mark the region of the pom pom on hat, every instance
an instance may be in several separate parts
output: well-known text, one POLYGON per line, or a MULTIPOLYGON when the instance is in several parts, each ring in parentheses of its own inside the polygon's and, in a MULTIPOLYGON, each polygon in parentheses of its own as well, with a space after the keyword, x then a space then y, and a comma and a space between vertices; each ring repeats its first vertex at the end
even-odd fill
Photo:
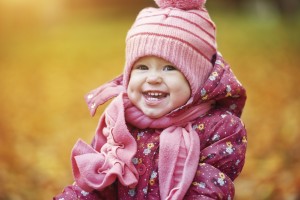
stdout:
POLYGON ((154 0, 159 7, 162 8, 166 8, 171 7, 178 8, 183 10, 187 10, 198 9, 204 7, 206 0, 154 0))

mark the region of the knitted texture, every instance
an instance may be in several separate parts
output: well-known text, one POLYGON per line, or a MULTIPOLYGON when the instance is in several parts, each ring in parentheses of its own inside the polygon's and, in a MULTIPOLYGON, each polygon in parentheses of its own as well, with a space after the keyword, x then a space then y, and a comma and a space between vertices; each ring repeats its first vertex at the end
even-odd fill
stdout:
POLYGON ((217 50, 215 34, 215 26, 210 17, 206 9, 202 7, 196 10, 193 5, 191 10, 182 10, 180 6, 187 8, 185 4, 179 4, 173 3, 168 4, 163 1, 159 1, 162 8, 146 8, 141 11, 137 17, 135 22, 128 32, 126 39, 126 60, 124 72, 124 84, 127 88, 132 67, 137 60, 142 57, 151 55, 160 57, 172 63, 182 72, 189 83, 192 91, 192 96, 196 94, 212 70, 212 65, 211 61, 217 50))

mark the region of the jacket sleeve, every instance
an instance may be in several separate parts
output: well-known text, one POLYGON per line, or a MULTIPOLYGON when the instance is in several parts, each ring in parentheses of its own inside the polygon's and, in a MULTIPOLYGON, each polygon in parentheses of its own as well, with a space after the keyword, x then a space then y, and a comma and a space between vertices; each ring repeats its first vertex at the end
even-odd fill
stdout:
POLYGON ((73 199, 80 200, 117 200, 117 197, 116 184, 114 184, 108 187, 104 190, 100 192, 95 190, 91 192, 87 192, 83 190, 75 183, 74 184, 69 186, 65 187, 62 193, 57 195, 58 196, 53 197, 53 200, 75 200, 73 199))
POLYGON ((216 111, 201 119, 194 124, 194 128, 199 133, 201 147, 200 162, 193 181, 186 195, 186 199, 197 199, 201 200, 208 199, 233 199, 235 191, 233 181, 240 173, 243 167, 244 163, 247 143, 246 132, 244 125, 238 117, 228 112, 216 111))

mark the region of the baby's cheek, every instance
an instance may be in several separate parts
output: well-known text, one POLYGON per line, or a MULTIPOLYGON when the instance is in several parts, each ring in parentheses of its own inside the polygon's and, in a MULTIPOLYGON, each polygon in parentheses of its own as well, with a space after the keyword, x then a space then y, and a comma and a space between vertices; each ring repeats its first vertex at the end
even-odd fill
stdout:
POLYGON ((134 94, 132 89, 130 88, 127 89, 127 94, 130 101, 132 101, 134 97, 134 94))
POLYGON ((140 99, 138 93, 133 90, 129 87, 128 86, 127 93, 128 97, 132 104, 136 106, 137 106, 139 99, 140 99))

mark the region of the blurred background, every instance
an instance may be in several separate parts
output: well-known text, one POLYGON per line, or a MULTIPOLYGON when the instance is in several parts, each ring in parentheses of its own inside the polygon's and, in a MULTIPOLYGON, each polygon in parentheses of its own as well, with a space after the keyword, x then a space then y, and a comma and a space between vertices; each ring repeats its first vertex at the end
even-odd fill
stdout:
MULTIPOLYGON (((91 119, 83 95, 122 72, 124 60, 125 37, 139 10, 147 6, 155 6, 152 0, 104 0, 0 0, 0 119, 0 200, 21 200, 50 199, 67 185, 73 182, 69 157, 73 145, 79 137, 90 143, 101 112, 91 119)), ((217 26, 217 36, 219 49, 247 90, 248 100, 242 117, 248 131, 248 147, 246 163, 242 173, 235 182, 237 200, 257 199, 300 200, 300 151, 298 142, 300 141, 300 91, 299 86, 300 64, 300 4, 299 0, 210 0, 206 3, 210 14, 217 26)))

